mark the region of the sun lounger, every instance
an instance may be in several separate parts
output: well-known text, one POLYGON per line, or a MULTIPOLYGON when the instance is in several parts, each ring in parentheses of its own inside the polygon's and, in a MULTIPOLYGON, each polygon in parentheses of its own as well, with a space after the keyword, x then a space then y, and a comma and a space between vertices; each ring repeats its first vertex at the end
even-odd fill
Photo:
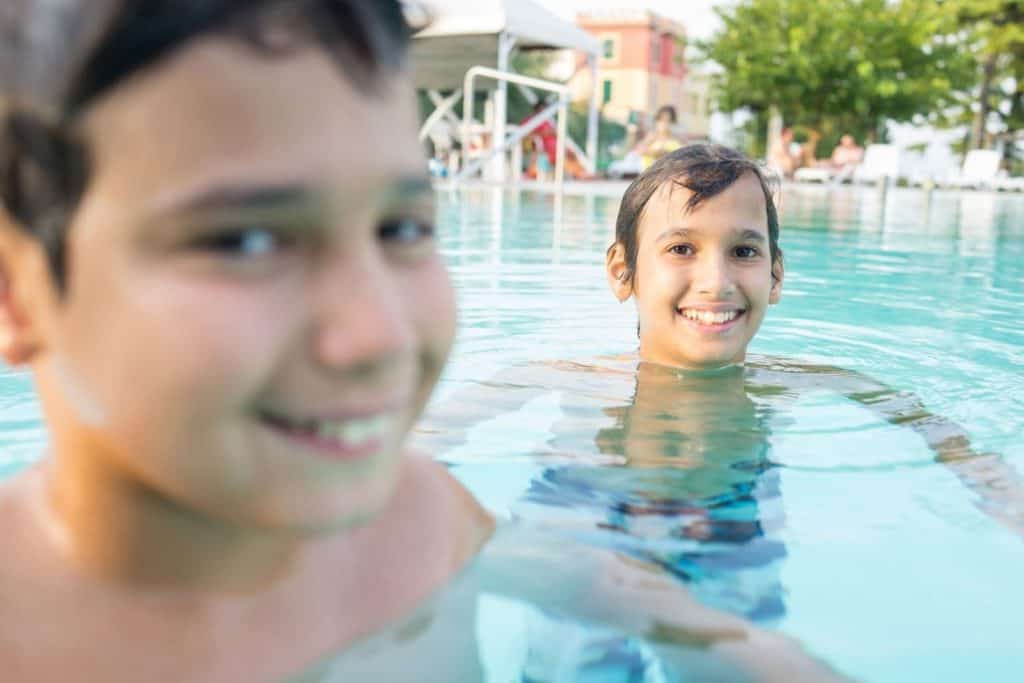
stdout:
POLYGON ((794 174, 794 180, 801 182, 808 182, 827 183, 831 181, 835 174, 834 170, 826 167, 804 167, 796 170, 794 174))
POLYGON ((998 151, 990 150, 971 150, 966 156, 960 173, 943 183, 944 186, 955 188, 991 188, 995 186, 1002 157, 998 151))
POLYGON ((995 180, 994 185, 995 189, 1002 191, 1024 192, 1024 177, 1002 177, 995 180))
POLYGON ((867 147, 862 163, 854 171, 852 180, 856 183, 876 183, 882 176, 894 180, 901 177, 901 152, 895 145, 881 144, 872 144, 867 147))

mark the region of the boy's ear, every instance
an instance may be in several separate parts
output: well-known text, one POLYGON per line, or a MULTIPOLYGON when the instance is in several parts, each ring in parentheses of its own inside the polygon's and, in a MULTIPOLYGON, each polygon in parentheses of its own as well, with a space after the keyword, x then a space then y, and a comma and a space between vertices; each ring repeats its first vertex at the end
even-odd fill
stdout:
POLYGON ((15 264, 17 256, 27 256, 27 254, 16 254, 17 250, 14 243, 24 239, 19 236, 12 236, 10 227, 4 224, 4 217, 0 215, 0 356, 8 365, 15 366, 27 364, 35 357, 41 347, 36 321, 30 313, 30 308, 19 293, 21 289, 15 281, 15 264))
POLYGON ((779 303, 781 299, 784 277, 785 273, 784 262, 781 253, 772 265, 772 271, 773 281, 770 293, 769 303, 774 305, 779 303))
POLYGON ((625 248, 621 243, 617 242, 608 249, 606 259, 606 268, 609 285, 613 293, 620 303, 629 299, 633 292, 632 284, 626 259, 625 248))

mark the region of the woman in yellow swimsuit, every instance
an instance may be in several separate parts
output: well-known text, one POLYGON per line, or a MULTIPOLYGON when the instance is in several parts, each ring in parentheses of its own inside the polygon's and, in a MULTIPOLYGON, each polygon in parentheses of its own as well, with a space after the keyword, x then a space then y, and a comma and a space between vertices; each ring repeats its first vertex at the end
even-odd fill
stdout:
POLYGON ((658 158, 679 148, 683 145, 682 141, 676 137, 673 128, 677 121, 677 114, 675 108, 670 105, 660 107, 655 117, 654 130, 640 142, 636 149, 642 159, 642 168, 645 170, 653 164, 658 158))

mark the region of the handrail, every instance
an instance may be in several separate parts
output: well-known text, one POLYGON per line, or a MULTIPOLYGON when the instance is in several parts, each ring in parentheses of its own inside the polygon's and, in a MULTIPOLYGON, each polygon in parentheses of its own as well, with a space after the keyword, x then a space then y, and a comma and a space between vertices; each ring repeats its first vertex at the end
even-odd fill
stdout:
MULTIPOLYGON (((465 165, 454 179, 457 180, 471 175, 481 168, 484 164, 498 154, 517 144, 524 138, 545 123, 548 115, 561 105, 557 101, 529 119, 525 125, 517 127, 506 139, 504 144, 496 146, 480 156, 476 157, 465 165)), ((565 141, 572 140, 567 135, 565 141)))
MULTIPOLYGON (((566 85, 482 66, 473 66, 466 73, 463 90, 464 101, 463 108, 463 146, 468 146, 470 123, 474 118, 474 83, 477 77, 482 77, 522 85, 558 94, 557 137, 557 146, 555 170, 555 182, 560 190, 564 181, 565 157, 565 142, 567 135, 567 121, 566 112, 569 89, 566 85)), ((487 159, 503 151, 520 140, 534 128, 530 128, 525 132, 519 131, 508 139, 496 142, 487 159)), ((466 176, 470 171, 474 172, 484 163, 478 160, 477 164, 467 164, 456 177, 457 180, 466 176)), ((542 121, 538 121, 536 125, 540 125, 542 121)))
POLYGON ((457 90, 442 101, 428 117, 423 124, 419 132, 419 141, 425 140, 433 126, 450 111, 462 96, 462 90, 457 90))

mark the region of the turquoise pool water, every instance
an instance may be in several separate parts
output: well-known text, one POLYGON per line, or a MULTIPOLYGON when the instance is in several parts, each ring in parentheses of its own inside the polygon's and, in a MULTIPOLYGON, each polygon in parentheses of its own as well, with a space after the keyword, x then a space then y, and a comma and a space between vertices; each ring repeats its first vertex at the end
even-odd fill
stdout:
MULTIPOLYGON (((1024 528, 1024 496, 1014 475, 1024 468, 1024 197, 892 190, 884 199, 873 189, 791 187, 785 190, 782 214, 787 277, 783 303, 772 310, 753 347, 751 370, 726 376, 688 377, 634 363, 635 318, 631 305, 617 305, 606 288, 602 265, 618 202, 614 188, 556 202, 551 195, 489 189, 438 193, 442 245, 460 295, 460 338, 427 423, 415 441, 437 453, 495 514, 658 564, 702 603, 786 633, 847 676, 870 681, 1016 681, 1024 678, 1024 528), (924 438, 956 424, 970 438, 979 468, 937 463, 924 438)), ((489 681, 676 681, 658 666, 650 648, 592 625, 559 622, 539 607, 491 595, 476 604, 478 667, 489 681)), ((46 441, 29 378, 0 369, 0 477, 36 458, 46 441)))
POLYGON ((566 197, 561 207, 548 195, 489 190, 440 196, 445 247, 461 299, 461 336, 437 402, 439 412, 474 414, 471 429, 455 417, 437 424, 450 433, 442 456, 495 513, 565 530, 589 541, 626 550, 666 566, 704 602, 790 634, 846 675, 873 681, 1014 681, 1024 679, 1024 532, 995 521, 999 516, 1024 517, 1024 497, 1014 476, 1024 465, 1024 198, 983 193, 933 193, 894 188, 883 198, 875 189, 787 187, 781 208, 787 276, 783 303, 773 309, 752 348, 766 373, 782 359, 794 373, 745 380, 751 405, 720 397, 730 392, 700 385, 665 390, 656 376, 641 389, 627 359, 601 360, 636 348, 632 305, 617 305, 604 283, 603 260, 618 203, 616 194, 566 197), (936 463, 922 433, 950 427, 942 418, 963 428, 977 453, 999 454, 988 474, 959 476, 955 468, 936 463), (805 365, 832 366, 872 378, 900 394, 880 409, 846 397, 844 381, 822 380, 798 369, 805 365), (915 397, 934 418, 914 419, 915 397), (567 359, 593 367, 577 369, 553 362, 567 359))

